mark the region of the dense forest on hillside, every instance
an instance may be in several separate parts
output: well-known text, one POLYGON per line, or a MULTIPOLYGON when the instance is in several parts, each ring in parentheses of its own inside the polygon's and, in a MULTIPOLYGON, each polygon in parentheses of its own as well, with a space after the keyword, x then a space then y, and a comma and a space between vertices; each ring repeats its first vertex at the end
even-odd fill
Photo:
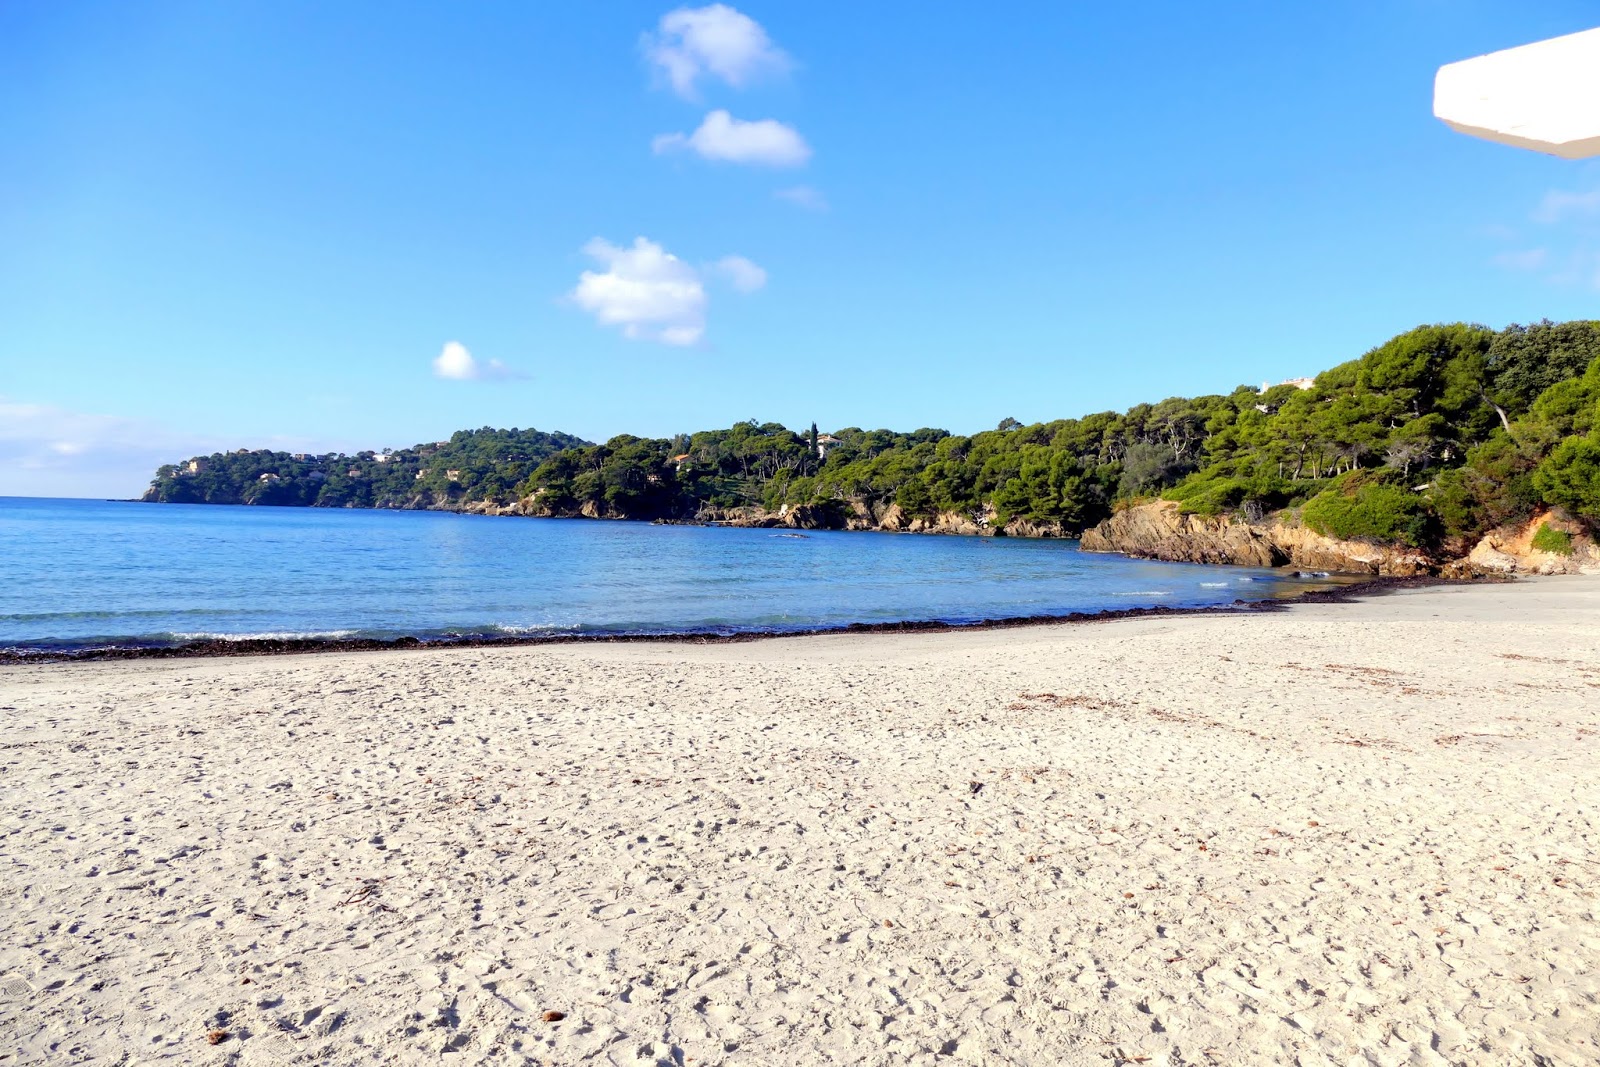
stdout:
POLYGON ((531 430, 463 430, 447 442, 380 455, 306 456, 240 451, 161 468, 146 500, 332 506, 422 507, 511 506, 526 514, 681 520, 722 517, 743 510, 804 511, 815 525, 842 525, 849 515, 880 515, 893 505, 904 518, 958 514, 995 531, 1024 524, 1034 532, 1071 533, 1093 525, 1126 500, 1164 495, 1188 510, 1248 518, 1300 506, 1306 524, 1327 534, 1428 546, 1468 538, 1552 504, 1591 524, 1600 523, 1600 321, 1489 328, 1463 324, 1421 326, 1309 380, 1136 406, 1128 410, 1027 425, 1008 419, 992 430, 965 437, 930 428, 907 433, 849 428, 823 434, 752 421, 666 440, 619 436, 601 445, 531 430))
POLYGON ((411 508, 462 499, 502 499, 511 496, 544 461, 564 450, 585 446, 589 443, 567 434, 515 429, 458 431, 447 441, 379 452, 308 454, 246 449, 200 457, 161 467, 143 499, 162 502, 296 506, 411 508))

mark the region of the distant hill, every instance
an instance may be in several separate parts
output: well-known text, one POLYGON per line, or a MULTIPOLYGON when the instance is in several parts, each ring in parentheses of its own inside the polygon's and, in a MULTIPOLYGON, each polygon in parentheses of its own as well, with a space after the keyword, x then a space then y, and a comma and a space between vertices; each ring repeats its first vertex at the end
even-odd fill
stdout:
POLYGON ((532 430, 460 431, 448 441, 380 455, 297 456, 259 451, 215 455, 161 468, 145 499, 155 501, 458 509, 533 515, 670 520, 707 519, 838 527, 1070 536, 1105 519, 1126 501, 1165 496, 1186 512, 1254 520, 1287 509, 1322 534, 1452 552, 1486 531, 1552 507, 1591 527, 1600 522, 1600 321, 1489 328, 1464 324, 1420 326, 1311 379, 1299 379, 1026 426, 1008 418, 994 430, 963 437, 939 429, 802 431, 751 421, 663 440, 620 435, 602 445, 532 430))
POLYGON ((590 446, 588 442, 568 434, 514 429, 486 429, 458 431, 447 441, 384 452, 305 454, 246 449, 197 457, 160 468, 142 499, 150 502, 419 509, 449 507, 463 500, 512 499, 518 488, 546 459, 563 451, 590 446))

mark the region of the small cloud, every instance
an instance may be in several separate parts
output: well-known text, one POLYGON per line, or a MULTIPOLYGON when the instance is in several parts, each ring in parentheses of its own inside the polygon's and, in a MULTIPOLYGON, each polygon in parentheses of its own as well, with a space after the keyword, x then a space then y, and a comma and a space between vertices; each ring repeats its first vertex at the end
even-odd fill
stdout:
MULTIPOLYGON (((1523 225, 1520 229, 1498 225, 1484 231, 1486 236, 1502 242, 1502 250, 1490 257, 1490 262, 1499 268, 1532 274, 1554 287, 1600 291, 1600 186, 1589 191, 1547 190, 1527 214, 1534 226, 1523 225)), ((1591 166, 1578 177, 1581 183, 1592 183, 1598 169, 1591 166)))
POLYGON ((465 346, 455 341, 445 343, 440 353, 432 362, 434 373, 439 378, 451 380, 516 380, 527 377, 498 360, 478 361, 465 346))
POLYGON ((139 419, 81 412, 45 404, 27 403, 0 395, 0 496, 59 496, 128 498, 142 492, 160 465, 186 456, 210 453, 230 446, 226 439, 207 435, 174 432, 163 426, 139 419))
POLYGON ((1549 250, 1544 247, 1523 250, 1502 252, 1491 258, 1494 264, 1510 270, 1523 271, 1533 271, 1544 267, 1549 259, 1549 250))
POLYGON ((434 358, 433 365, 435 375, 442 378, 458 380, 470 380, 477 376, 476 362, 467 349, 458 342, 451 341, 446 343, 438 357, 434 358))
MULTIPOLYGON (((709 299, 702 272, 641 235, 628 247, 619 247, 597 236, 585 245, 583 252, 606 269, 582 272, 577 286, 567 296, 572 302, 593 315, 603 325, 620 327, 624 337, 677 346, 697 345, 704 336, 709 299)), ((767 272, 748 258, 730 254, 704 267, 704 273, 726 281, 736 291, 747 294, 766 286, 767 272)))
POLYGON ((1593 245, 1585 245, 1573 249, 1565 255, 1554 259, 1549 281, 1562 287, 1578 287, 1600 291, 1600 247, 1593 245))
POLYGON ((728 111, 719 109, 709 113, 700 126, 691 134, 676 133, 660 135, 653 140, 652 147, 656 154, 688 149, 709 160, 780 167, 801 166, 811 157, 812 149, 794 128, 772 119, 749 121, 735 119, 728 111))
POLYGON ((776 190, 774 197, 810 211, 825 212, 829 210, 828 202, 821 192, 810 186, 802 185, 776 190))
POLYGON ((625 337, 634 340, 649 340, 682 347, 697 343, 704 334, 707 298, 699 272, 657 244, 641 236, 628 248, 618 247, 598 237, 585 244, 583 252, 606 269, 602 271, 584 271, 569 296, 578 306, 594 315, 602 325, 620 326, 625 337))
POLYGON ((1589 192, 1581 193, 1553 190, 1547 192, 1532 215, 1534 221, 1545 224, 1552 224, 1571 217, 1587 217, 1600 216, 1600 188, 1589 192))
POLYGON ((141 492, 159 465, 182 453, 192 454, 221 447, 223 442, 197 435, 174 434, 162 427, 131 418, 77 412, 49 405, 23 403, 0 397, 0 495, 25 495, 130 496, 141 492))
POLYGON ((698 82, 703 76, 715 76, 736 89, 764 77, 778 76, 788 71, 793 63, 783 51, 775 46, 759 23, 733 8, 719 3, 698 8, 680 7, 661 17, 656 33, 646 33, 641 41, 646 55, 681 97, 696 99, 698 82))
POLYGON ((711 269, 726 280, 737 291, 743 293, 752 293, 764 287, 768 279, 768 272, 747 258, 736 255, 728 255, 711 265, 711 269))

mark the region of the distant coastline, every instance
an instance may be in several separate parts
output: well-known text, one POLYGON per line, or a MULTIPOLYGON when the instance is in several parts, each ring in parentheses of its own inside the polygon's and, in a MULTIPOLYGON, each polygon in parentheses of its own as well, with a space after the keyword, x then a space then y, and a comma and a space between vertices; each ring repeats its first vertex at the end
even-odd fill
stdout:
MULTIPOLYGON (((1582 569, 1600 561, 1593 542, 1600 516, 1600 320, 1489 328, 1462 324, 1420 326, 1317 376, 1045 423, 1004 420, 993 430, 964 437, 928 427, 907 433, 850 427, 826 433, 752 421, 668 439, 620 435, 603 444, 532 429, 458 431, 450 440, 379 452, 310 454, 241 449, 160 467, 143 501, 461 511, 484 514, 1030 537, 1074 537, 1091 531, 1098 546, 1124 552, 1114 520, 1125 508, 1160 499, 1180 513, 1236 530, 1216 543, 1285 543, 1294 538, 1248 534, 1248 529, 1302 530, 1324 541, 1312 553, 1372 574, 1582 569), (1379 546, 1402 565, 1362 565, 1366 552, 1331 545, 1379 546), (1520 552, 1524 540, 1543 554, 1520 552)), ((1170 542, 1152 551, 1159 558, 1191 559, 1200 549, 1170 542)), ((1239 562, 1208 547, 1211 562, 1239 562)))

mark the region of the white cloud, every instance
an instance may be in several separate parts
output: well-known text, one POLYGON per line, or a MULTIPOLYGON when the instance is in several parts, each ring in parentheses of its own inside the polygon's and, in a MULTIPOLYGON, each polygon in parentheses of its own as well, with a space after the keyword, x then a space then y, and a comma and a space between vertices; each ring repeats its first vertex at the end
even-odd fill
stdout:
POLYGON ((772 119, 749 121, 734 118, 727 110, 711 111, 692 134, 675 133, 656 136, 651 145, 657 154, 684 149, 691 150, 706 159, 738 163, 785 167, 802 165, 811 157, 812 149, 794 128, 772 119))
POLYGON ((455 341, 445 343, 440 353, 432 362, 434 373, 437 377, 452 380, 513 380, 526 376, 498 360, 478 361, 463 344, 455 341))
MULTIPOLYGON (((241 446, 239 441, 208 434, 178 433, 144 420, 78 412, 50 405, 23 403, 0 396, 0 495, 105 498, 130 498, 144 492, 159 465, 241 446)), ((300 438, 274 438, 259 446, 289 451, 322 451, 300 438)))
POLYGON ((1600 188, 1589 192, 1578 193, 1552 189, 1546 193, 1533 215, 1534 221, 1547 224, 1554 223, 1570 217, 1590 217, 1600 215, 1600 188))
MULTIPOLYGON (((1491 262, 1504 269, 1535 274, 1551 285, 1564 288, 1580 288, 1600 291, 1600 186, 1584 192, 1553 189, 1546 191, 1528 216, 1534 225, 1532 234, 1525 236, 1515 227, 1494 227, 1488 235, 1511 245, 1491 257, 1491 262)), ((1591 180, 1597 168, 1589 167, 1584 175, 1591 180)))
POLYGON ((707 298, 699 272, 657 244, 641 236, 628 248, 617 247, 598 237, 584 245, 584 253, 607 269, 603 271, 584 271, 569 297, 605 325, 620 326, 625 337, 636 340, 652 340, 671 345, 695 345, 704 334, 707 298))
MULTIPOLYGON (((567 295, 575 304, 594 315, 601 324, 620 327, 625 337, 677 346, 697 345, 704 336, 709 299, 702 272, 641 235, 628 247, 619 247, 597 236, 585 245, 583 252, 606 269, 582 271, 577 286, 567 295)), ((729 255, 705 266, 704 273, 724 280, 735 290, 745 294, 765 286, 768 272, 744 256, 729 255)))
MULTIPOLYGON (((1490 258, 1489 262, 1502 269, 1531 275, 1555 287, 1600 291, 1600 185, 1585 191, 1548 189, 1531 208, 1524 223, 1518 227, 1498 224, 1483 229, 1484 235, 1502 245, 1490 258)), ((1590 166, 1577 172, 1579 187, 1595 185, 1600 167, 1590 166)))
POLYGON ((210 452, 222 444, 197 437, 186 438, 133 419, 75 412, 50 405, 22 403, 0 398, 0 495, 110 497, 128 498, 142 492, 160 464, 176 460, 178 452, 210 452))
POLYGON ((438 357, 434 359, 433 366, 436 376, 448 379, 465 380, 475 378, 477 374, 476 363, 468 350, 458 342, 452 341, 446 343, 438 357))
POLYGON ((711 265, 711 269, 726 280, 736 290, 742 293, 752 293, 764 287, 769 277, 765 270, 747 258, 739 255, 728 255, 711 265))
POLYGON ((709 74, 737 89, 763 77, 781 75, 792 66, 790 59, 774 45, 760 24, 733 8, 720 3, 697 8, 680 7, 661 17, 656 33, 645 35, 642 43, 647 57, 665 76, 675 91, 686 98, 695 99, 697 81, 709 74))
POLYGON ((825 212, 830 208, 823 194, 811 186, 801 185, 774 191, 774 197, 811 211, 825 212))
POLYGON ((1549 258, 1548 248, 1533 248, 1524 250, 1502 252, 1493 257, 1493 262, 1497 265, 1511 270, 1522 271, 1538 270, 1546 264, 1549 258))
POLYGON ((1587 288, 1600 292, 1600 241, 1576 247, 1553 262, 1553 271, 1549 276, 1550 281, 1558 286, 1587 288))

